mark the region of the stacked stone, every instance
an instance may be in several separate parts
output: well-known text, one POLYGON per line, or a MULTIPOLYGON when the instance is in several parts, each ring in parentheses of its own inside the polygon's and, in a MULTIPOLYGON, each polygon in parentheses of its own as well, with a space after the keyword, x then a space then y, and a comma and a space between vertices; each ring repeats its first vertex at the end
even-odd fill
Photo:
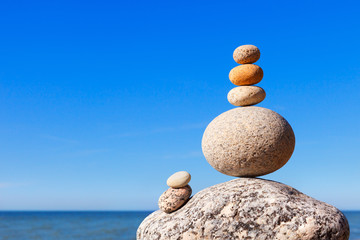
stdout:
POLYGON ((264 100, 266 94, 264 90, 260 87, 256 86, 250 86, 258 83, 262 80, 263 76, 263 70, 259 66, 254 64, 260 57, 260 50, 256 46, 252 45, 244 45, 235 49, 233 55, 234 61, 242 65, 236 67, 231 70, 229 76, 231 82, 239 87, 234 88, 229 92, 227 97, 229 102, 233 105, 238 106, 248 106, 257 104, 264 100))
POLYGON ((170 213, 175 211, 182 207, 189 199, 191 195, 192 191, 191 187, 187 184, 191 181, 191 176, 188 172, 184 171, 180 171, 175 173, 168 178, 167 184, 170 188, 163 193, 160 197, 158 203, 159 207, 162 211, 166 213, 170 213))
POLYGON ((289 123, 279 114, 269 109, 251 106, 260 102, 265 98, 265 91, 261 88, 257 86, 250 86, 260 82, 263 77, 263 72, 261 68, 253 63, 257 61, 260 57, 260 51, 256 46, 250 45, 244 45, 239 47, 234 51, 233 56, 234 60, 241 65, 234 68, 230 71, 229 77, 231 82, 240 86, 231 90, 228 95, 229 102, 234 105, 243 107, 233 109, 223 113, 217 117, 209 124, 204 133, 202 141, 202 149, 205 156, 210 165, 220 172, 230 176, 245 177, 253 177, 265 175, 275 171, 282 167, 290 158, 293 152, 295 145, 295 135, 289 123))
POLYGON ((257 47, 250 45, 244 45, 236 49, 234 53, 234 60, 241 65, 232 69, 229 76, 232 83, 239 86, 230 91, 228 96, 229 102, 238 107, 225 112, 216 117, 207 127, 204 133, 202 141, 202 148, 205 158, 213 168, 226 175, 242 177, 207 188, 194 195, 189 201, 191 190, 189 183, 191 176, 186 172, 178 172, 171 176, 167 182, 170 188, 162 194, 159 200, 160 210, 153 213, 146 218, 139 227, 137 233, 137 240, 185 239, 283 239, 296 240, 300 239, 335 240, 349 240, 349 226, 345 216, 337 208, 312 198, 287 185, 254 177, 265 175, 275 171, 285 165, 292 155, 295 145, 295 135, 289 123, 279 114, 269 109, 249 105, 260 103, 265 97, 265 92, 259 87, 250 85, 260 82, 263 76, 262 68, 254 64, 259 58, 261 53, 257 47))

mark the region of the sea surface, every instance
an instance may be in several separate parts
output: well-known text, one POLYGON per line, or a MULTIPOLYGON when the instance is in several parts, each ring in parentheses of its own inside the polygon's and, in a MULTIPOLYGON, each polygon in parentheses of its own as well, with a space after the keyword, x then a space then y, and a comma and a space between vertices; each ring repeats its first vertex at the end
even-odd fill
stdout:
MULTIPOLYGON (((0 213, 0 240, 7 240, 76 240, 116 240, 114 239, 125 240, 136 239, 136 232, 137 228, 144 218, 152 212, 128 212, 122 211, 100 212, 96 211, 88 212, 81 211, 77 212, 52 212, 48 211, 36 212, 4 211, 0 213)), ((360 211, 343 211, 349 221, 351 234, 349 240, 360 240, 360 211)))

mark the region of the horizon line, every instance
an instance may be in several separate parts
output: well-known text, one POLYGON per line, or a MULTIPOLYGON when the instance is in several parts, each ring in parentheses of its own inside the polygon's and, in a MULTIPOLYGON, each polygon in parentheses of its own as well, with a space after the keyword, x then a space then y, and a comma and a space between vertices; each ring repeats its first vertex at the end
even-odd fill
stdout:
MULTIPOLYGON (((1 210, 0 208, 0 212, 153 212, 158 210, 160 209, 154 210, 90 210, 92 209, 86 210, 1 210)), ((339 209, 340 211, 351 212, 360 212, 360 209, 339 209)))

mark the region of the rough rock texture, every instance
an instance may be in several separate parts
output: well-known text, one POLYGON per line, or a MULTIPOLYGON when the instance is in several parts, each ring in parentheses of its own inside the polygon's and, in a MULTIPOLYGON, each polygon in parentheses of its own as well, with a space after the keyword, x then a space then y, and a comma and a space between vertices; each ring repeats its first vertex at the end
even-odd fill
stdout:
POLYGON ((188 172, 184 171, 179 171, 170 176, 167 181, 167 185, 170 187, 174 188, 178 188, 186 186, 190 181, 191 180, 191 176, 188 172))
POLYGON ((349 225, 344 215, 336 208, 323 202, 314 199, 284 184, 271 181, 253 178, 241 178, 213 186, 203 190, 192 197, 188 203, 176 212, 169 214, 157 211, 148 216, 141 224, 137 231, 137 240, 177 239, 217 239, 221 240, 242 239, 271 240, 277 239, 306 240, 345 240, 349 238, 349 225))
POLYGON ((260 87, 256 86, 239 86, 241 87, 232 88, 234 89, 230 90, 227 96, 228 100, 232 105, 237 106, 248 106, 257 104, 261 102, 265 99, 266 95, 265 91, 260 87))
POLYGON ((189 199, 191 195, 192 191, 191 187, 188 185, 184 186, 186 187, 176 188, 170 188, 161 195, 158 202, 159 208, 163 211, 167 213, 170 213, 177 210, 178 209, 186 203, 189 199))
POLYGON ((231 70, 229 74, 229 78, 232 83, 239 86, 246 85, 251 85, 259 83, 262 80, 263 76, 263 70, 258 66, 254 64, 246 64, 235 67, 231 70))
POLYGON ((251 177, 264 175, 275 171, 283 166, 290 158, 293 152, 295 145, 295 138, 293 130, 287 121, 281 116, 275 112, 265 108, 251 106, 247 107, 235 108, 223 113, 214 119, 207 127, 204 133, 202 141, 202 149, 205 157, 211 166, 222 173, 233 176, 238 176, 251 177))
POLYGON ((256 62, 260 57, 260 51, 256 46, 252 45, 243 45, 237 48, 236 48, 233 54, 234 61, 240 64, 247 64, 256 62))

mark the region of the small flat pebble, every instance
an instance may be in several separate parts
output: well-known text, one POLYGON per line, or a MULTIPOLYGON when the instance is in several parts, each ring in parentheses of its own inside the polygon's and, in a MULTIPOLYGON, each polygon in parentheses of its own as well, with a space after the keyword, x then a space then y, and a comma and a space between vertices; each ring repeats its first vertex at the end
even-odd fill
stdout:
POLYGON ((260 87, 256 86, 239 86, 241 87, 232 88, 234 89, 230 90, 227 96, 228 100, 232 105, 237 106, 248 106, 257 104, 261 102, 265 99, 266 95, 265 91, 260 87))
POLYGON ((168 213, 174 212, 184 205, 189 199, 191 195, 192 191, 191 187, 188 185, 184 186, 186 187, 176 188, 170 188, 161 195, 158 202, 159 207, 163 212, 168 213))
POLYGON ((237 48, 236 48, 233 54, 234 61, 240 64, 244 64, 255 63, 260 57, 260 51, 256 46, 252 45, 243 45, 237 48))
POLYGON ((191 176, 188 172, 184 171, 179 171, 170 176, 167 181, 167 185, 170 187, 174 188, 178 188, 186 186, 190 181, 191 180, 191 176))
POLYGON ((235 67, 231 70, 229 74, 229 78, 232 83, 239 86, 248 85, 253 85, 258 83, 262 80, 263 76, 263 70, 258 66, 254 64, 246 64, 235 67))

